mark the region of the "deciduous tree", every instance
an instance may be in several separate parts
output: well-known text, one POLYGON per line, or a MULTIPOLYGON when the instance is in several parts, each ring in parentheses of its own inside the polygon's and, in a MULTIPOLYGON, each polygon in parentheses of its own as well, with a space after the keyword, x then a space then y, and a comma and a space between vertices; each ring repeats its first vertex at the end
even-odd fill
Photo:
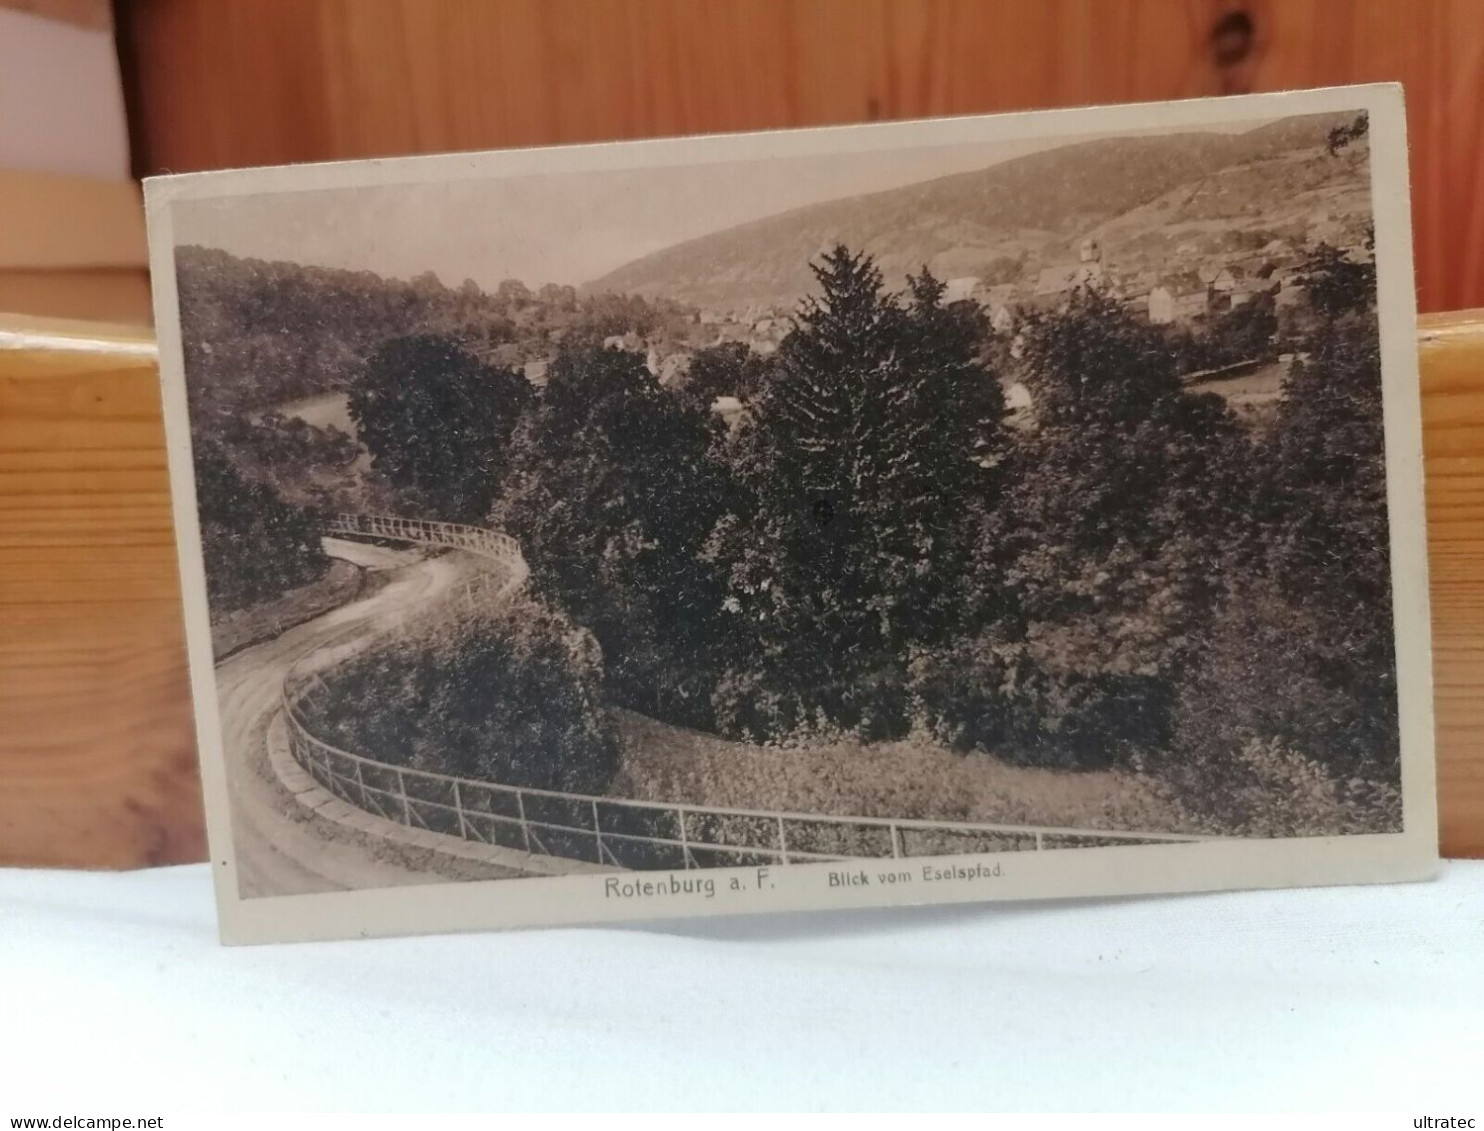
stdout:
POLYGON ((578 349, 560 355, 551 367, 541 404, 521 428, 510 486, 495 519, 521 541, 537 590, 559 602, 577 622, 592 630, 603 648, 608 682, 621 702, 691 724, 709 725, 713 655, 726 644, 716 624, 722 594, 703 550, 708 537, 731 503, 730 484, 724 468, 713 459, 715 421, 706 410, 690 407, 661 388, 638 355, 616 350, 578 349))
POLYGON ((422 514, 454 521, 477 522, 485 516, 499 486, 506 465, 510 435, 533 397, 529 383, 515 371, 483 365, 452 339, 432 335, 415 335, 387 341, 370 357, 350 394, 349 409, 374 466, 396 487, 404 491, 422 514))

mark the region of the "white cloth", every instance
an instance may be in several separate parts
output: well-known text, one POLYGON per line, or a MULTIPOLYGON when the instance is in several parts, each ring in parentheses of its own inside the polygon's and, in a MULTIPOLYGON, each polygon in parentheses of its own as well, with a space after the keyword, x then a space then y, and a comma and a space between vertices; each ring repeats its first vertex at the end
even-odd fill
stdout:
POLYGON ((141 1114, 166 1111, 563 1109, 1361 1109, 1484 1116, 1484 862, 1452 862, 1438 883, 703 920, 657 925, 244 948, 218 947, 206 865, 123 874, 0 870, 0 1115, 141 1114))

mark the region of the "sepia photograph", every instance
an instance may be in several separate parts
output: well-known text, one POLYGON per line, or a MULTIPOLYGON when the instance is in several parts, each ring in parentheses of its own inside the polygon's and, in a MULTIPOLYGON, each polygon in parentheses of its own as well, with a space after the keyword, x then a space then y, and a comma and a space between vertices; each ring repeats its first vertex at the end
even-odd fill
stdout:
POLYGON ((1179 104, 197 175, 148 182, 166 406, 211 845, 226 933, 244 941, 735 911, 1418 878, 1436 861, 1417 385, 1400 99, 1388 87, 1179 104), (369 893, 366 903, 288 898, 369 893))

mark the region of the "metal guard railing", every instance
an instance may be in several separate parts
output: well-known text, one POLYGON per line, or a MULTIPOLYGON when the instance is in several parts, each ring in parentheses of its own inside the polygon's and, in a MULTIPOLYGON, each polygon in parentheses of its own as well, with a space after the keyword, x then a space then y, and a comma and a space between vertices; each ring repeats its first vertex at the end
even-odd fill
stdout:
MULTIPOLYGON (((511 786, 395 765, 341 749, 312 734, 300 706, 327 689, 319 672, 333 663, 311 672, 292 667, 283 685, 283 705, 292 756, 327 792, 357 808, 405 826, 520 851, 630 869, 674 869, 856 859, 900 859, 1015 850, 1199 841, 1209 838, 1178 834, 775 812, 642 801, 511 786)), ((494 586, 493 595, 501 598, 524 581, 527 571, 517 542, 509 536, 479 528, 382 517, 338 515, 326 527, 333 532, 464 548, 500 561, 514 576, 494 586)), ((344 656, 359 654, 384 634, 360 629, 336 646, 344 656)))
POLYGON ((376 538, 467 550, 509 565, 518 562, 523 577, 526 567, 517 539, 503 533, 476 526, 436 521, 340 513, 330 517, 325 525, 326 532, 376 538))

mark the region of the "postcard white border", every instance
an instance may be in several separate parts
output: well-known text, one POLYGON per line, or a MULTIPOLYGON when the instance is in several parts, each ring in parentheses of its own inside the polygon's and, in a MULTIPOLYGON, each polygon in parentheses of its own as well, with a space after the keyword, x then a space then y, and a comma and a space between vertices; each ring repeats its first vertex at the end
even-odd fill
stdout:
POLYGON ((169 462, 208 833, 223 941, 236 943, 340 938, 754 912, 1398 881, 1431 878, 1438 868, 1432 672, 1415 301, 1404 106, 1400 85, 1385 84, 1227 98, 813 129, 242 170, 152 178, 145 185, 169 462), (551 173, 663 167, 768 158, 1174 129, 1345 110, 1369 113, 1373 213, 1376 237, 1391 552, 1400 713, 1404 831, 1398 834, 1083 848, 860 862, 867 871, 999 864, 999 877, 863 888, 829 887, 828 873, 853 866, 824 863, 770 867, 763 887, 754 867, 626 874, 658 881, 672 875, 715 879, 717 894, 608 899, 602 875, 522 878, 242 899, 238 885, 191 456, 174 261, 173 205, 179 201, 281 192, 551 173))

